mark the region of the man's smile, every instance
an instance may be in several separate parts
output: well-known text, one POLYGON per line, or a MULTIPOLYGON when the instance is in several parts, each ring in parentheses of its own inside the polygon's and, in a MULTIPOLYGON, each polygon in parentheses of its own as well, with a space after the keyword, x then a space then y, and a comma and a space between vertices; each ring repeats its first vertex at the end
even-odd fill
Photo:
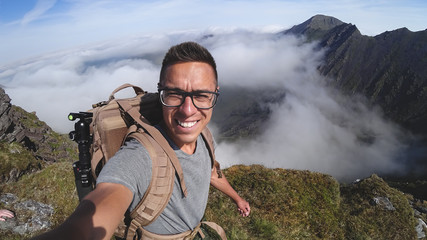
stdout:
POLYGON ((182 127, 185 128, 190 128, 194 126, 198 121, 184 122, 180 122, 182 121, 177 120, 177 124, 182 127))

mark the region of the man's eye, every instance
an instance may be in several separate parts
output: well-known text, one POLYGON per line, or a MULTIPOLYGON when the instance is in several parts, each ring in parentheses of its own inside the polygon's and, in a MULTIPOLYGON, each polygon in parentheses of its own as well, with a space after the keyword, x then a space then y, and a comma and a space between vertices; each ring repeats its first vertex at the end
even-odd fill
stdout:
POLYGON ((195 95, 192 97, 198 100, 209 100, 210 96, 209 94, 198 94, 196 95, 195 95))
POLYGON ((166 97, 176 98, 180 98, 181 96, 182 95, 177 92, 168 92, 167 94, 166 92, 166 97))

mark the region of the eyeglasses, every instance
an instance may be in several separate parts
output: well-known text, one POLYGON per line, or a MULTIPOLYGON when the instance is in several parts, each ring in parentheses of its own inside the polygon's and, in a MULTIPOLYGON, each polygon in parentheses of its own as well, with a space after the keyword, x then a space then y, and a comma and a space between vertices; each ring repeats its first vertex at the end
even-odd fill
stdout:
POLYGON ((219 93, 218 91, 214 92, 208 91, 204 91, 200 90, 200 91, 187 92, 176 88, 172 89, 168 88, 159 88, 158 91, 159 91, 160 99, 163 105, 167 107, 180 107, 184 102, 187 96, 191 98, 192 102, 196 108, 201 109, 209 109, 215 106, 219 93))

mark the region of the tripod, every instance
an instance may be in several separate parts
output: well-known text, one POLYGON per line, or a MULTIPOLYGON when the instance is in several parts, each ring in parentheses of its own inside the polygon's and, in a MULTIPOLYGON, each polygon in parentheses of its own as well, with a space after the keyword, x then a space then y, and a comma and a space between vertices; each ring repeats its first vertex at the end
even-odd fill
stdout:
POLYGON ((89 112, 81 112, 77 113, 70 113, 67 118, 71 121, 79 120, 74 124, 74 131, 71 131, 69 134, 70 139, 78 143, 79 156, 79 160, 73 163, 73 167, 76 187, 80 202, 90 191, 94 190, 93 189, 93 181, 91 173, 91 156, 90 149, 92 141, 92 137, 90 133, 90 123, 91 123, 93 114, 89 112))

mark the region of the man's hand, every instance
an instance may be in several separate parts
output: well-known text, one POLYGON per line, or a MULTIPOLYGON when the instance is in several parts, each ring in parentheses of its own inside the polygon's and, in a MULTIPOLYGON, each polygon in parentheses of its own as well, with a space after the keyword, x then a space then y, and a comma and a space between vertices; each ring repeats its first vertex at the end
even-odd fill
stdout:
POLYGON ((247 217, 250 213, 250 206, 248 202, 239 196, 239 194, 235 191, 226 178, 224 174, 223 173, 221 178, 218 178, 218 176, 216 168, 213 168, 211 178, 211 185, 218 189, 219 190, 224 193, 232 199, 233 199, 237 206, 240 215, 244 217, 247 217))
POLYGON ((0 221, 5 221, 5 218, 13 218, 14 216, 14 214, 10 211, 5 209, 1 209, 0 212, 0 221))
POLYGON ((251 209, 250 211, 250 206, 248 202, 242 199, 240 201, 236 202, 236 204, 238 208, 239 213, 242 217, 246 217, 249 216, 251 209))

